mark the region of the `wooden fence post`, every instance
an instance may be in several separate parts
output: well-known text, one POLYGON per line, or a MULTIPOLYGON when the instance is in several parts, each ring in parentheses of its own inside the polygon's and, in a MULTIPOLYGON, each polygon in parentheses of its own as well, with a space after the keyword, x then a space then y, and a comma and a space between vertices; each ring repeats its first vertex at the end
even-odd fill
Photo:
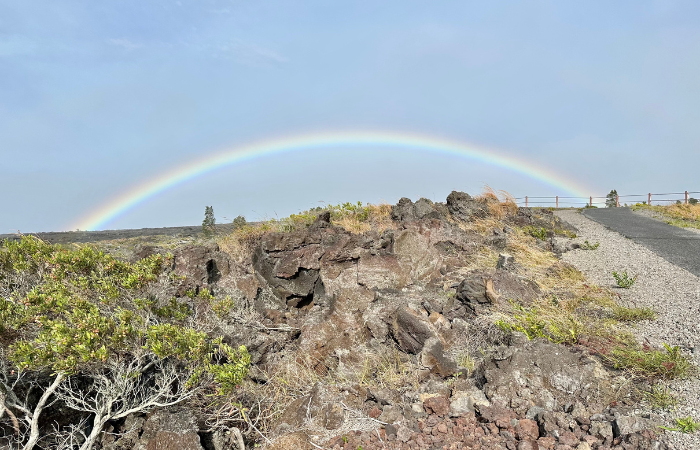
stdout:
POLYGON ((619 207, 620 206, 619 199, 619 195, 616 195, 616 207, 619 207))
POLYGON ((590 207, 594 206, 592 204, 592 196, 590 196, 589 199, 589 207, 590 207))
POLYGON ((648 194, 648 205, 651 206, 651 195, 653 194, 649 193, 648 194))
POLYGON ((557 195, 556 197, 556 207, 558 210, 559 206, 559 199, 557 195))
POLYGON ((525 196, 525 207, 528 207, 528 196, 525 196))
POLYGON ((685 204, 687 205, 689 200, 689 196, 688 191, 685 191, 685 204))

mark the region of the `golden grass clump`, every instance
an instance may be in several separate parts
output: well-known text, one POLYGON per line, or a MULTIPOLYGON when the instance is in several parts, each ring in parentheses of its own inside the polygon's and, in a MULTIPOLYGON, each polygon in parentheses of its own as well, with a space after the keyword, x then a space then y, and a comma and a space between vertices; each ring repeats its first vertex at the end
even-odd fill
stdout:
POLYGON ((521 229, 516 228, 508 236, 507 251, 514 256, 517 262, 527 269, 541 270, 550 267, 558 261, 554 254, 541 248, 536 245, 536 239, 521 229))
POLYGON ((700 229, 700 204, 687 204, 679 203, 667 205, 648 205, 639 203, 632 206, 633 210, 642 209, 647 209, 658 213, 671 225, 683 228, 696 228, 700 229))
POLYGON ((386 203, 361 205, 358 201, 357 205, 348 203, 329 207, 331 214, 331 222, 335 225, 343 228, 352 233, 358 234, 373 230, 381 233, 386 230, 395 228, 396 226, 391 218, 391 205, 386 203))
POLYGON ((672 218, 687 220, 696 221, 700 222, 700 204, 690 205, 692 204, 672 204, 665 206, 659 206, 655 207, 662 210, 664 214, 665 214, 672 218))
POLYGON ((517 204, 513 196, 505 190, 495 191, 489 186, 485 185, 481 194, 475 196, 476 199, 486 203, 490 216, 498 220, 501 220, 507 216, 516 214, 518 210, 517 204))
POLYGON ((396 227, 391 218, 391 205, 385 203, 375 204, 364 204, 358 203, 347 203, 312 209, 277 220, 271 220, 255 223, 249 223, 237 228, 231 233, 218 239, 218 244, 222 250, 241 262, 250 255, 254 246, 263 235, 270 232, 291 232, 303 230, 310 226, 322 212, 327 211, 331 212, 331 223, 352 233, 359 234, 373 230, 380 233, 388 229, 392 229, 396 227))
POLYGON ((237 261, 241 262, 252 253, 253 247, 264 234, 275 231, 280 231, 280 225, 274 221, 267 221, 258 223, 244 225, 235 229, 233 232, 218 239, 218 243, 221 250, 227 253, 237 261))

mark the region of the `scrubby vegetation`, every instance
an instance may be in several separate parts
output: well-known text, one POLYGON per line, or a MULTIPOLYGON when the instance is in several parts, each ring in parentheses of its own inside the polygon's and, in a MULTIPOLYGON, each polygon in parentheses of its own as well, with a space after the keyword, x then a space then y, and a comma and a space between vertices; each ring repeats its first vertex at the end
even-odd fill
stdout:
MULTIPOLYGON (((394 404, 407 411, 427 393, 478 390, 487 363, 516 331, 539 344, 578 354, 597 355, 597 363, 642 383, 636 400, 644 399, 655 408, 672 408, 675 398, 659 383, 692 373, 693 367, 677 346, 657 349, 635 342, 633 324, 656 318, 653 309, 620 305, 613 291, 589 284, 581 272, 557 258, 556 236, 576 237, 574 230, 547 211, 519 208, 510 195, 487 188, 479 197, 454 192, 445 204, 404 199, 397 206, 345 203, 312 209, 282 219, 251 223, 236 217, 231 234, 212 239, 157 241, 157 250, 140 242, 61 247, 28 237, 0 245, 0 388, 7 393, 0 401, 0 426, 16 431, 8 443, 21 446, 88 450, 98 441, 104 428, 123 425, 125 417, 165 406, 186 404, 206 434, 225 429, 255 445, 292 428, 319 427, 322 436, 349 432, 359 423, 376 427, 377 411, 394 404), (176 268, 197 262, 190 280, 176 268), (53 415, 70 409, 71 421, 56 422, 53 415), (336 428, 323 428, 335 416, 345 421, 336 428), (481 289, 485 296, 481 305, 469 297, 481 289), (402 326, 410 336, 425 334, 418 344, 403 334, 402 326), (498 291, 498 276, 505 287, 498 291)), ((585 242, 583 248, 593 250, 599 245, 585 242)))
MULTIPOLYGON (((18 242, 3 241, 0 245, 0 339, 4 349, 0 357, 3 410, 19 409, 27 413, 15 423, 16 438, 28 450, 36 445, 45 433, 39 431, 38 424, 47 401, 52 404, 57 399, 78 413, 93 413, 92 430, 80 449, 90 449, 106 422, 137 411, 146 411, 159 404, 175 404, 189 399, 200 389, 213 389, 221 395, 231 393, 247 373, 249 356, 245 347, 234 348, 192 327, 189 319, 191 309, 173 297, 164 299, 161 291, 174 280, 164 269, 172 256, 153 255, 132 263, 118 260, 90 246, 80 246, 71 249, 49 244, 32 237, 24 237, 18 242), (43 390, 44 403, 25 395, 32 386, 43 390), (86 383, 94 385, 94 390, 76 391, 76 385, 86 383)), ((58 429, 52 439, 71 434, 76 430, 58 429)))
POLYGON ((638 203, 631 206, 632 210, 640 210, 642 209, 654 212, 661 216, 668 224, 683 228, 696 228, 700 229, 700 204, 689 202, 689 204, 676 203, 667 205, 648 205, 645 203, 638 203))

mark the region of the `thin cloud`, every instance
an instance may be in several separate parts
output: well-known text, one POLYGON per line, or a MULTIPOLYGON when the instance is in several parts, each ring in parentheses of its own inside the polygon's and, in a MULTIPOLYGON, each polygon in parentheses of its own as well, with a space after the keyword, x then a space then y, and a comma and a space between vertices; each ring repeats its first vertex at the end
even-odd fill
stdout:
POLYGON ((288 58, 273 50, 259 46, 255 44, 239 41, 235 41, 228 44, 221 45, 216 49, 215 56, 227 59, 232 59, 241 64, 256 67, 267 66, 271 64, 279 64, 289 62, 288 58))
POLYGON ((117 39, 108 39, 108 43, 112 45, 118 46, 130 51, 136 49, 143 47, 143 44, 134 42, 128 39, 122 38, 117 39))

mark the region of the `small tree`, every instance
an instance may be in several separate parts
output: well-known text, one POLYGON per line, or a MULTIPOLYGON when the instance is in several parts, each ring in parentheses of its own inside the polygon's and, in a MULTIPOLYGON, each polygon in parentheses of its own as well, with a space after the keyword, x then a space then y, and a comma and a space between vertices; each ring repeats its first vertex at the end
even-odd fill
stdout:
POLYGON ((606 201, 605 203, 606 207, 616 207, 617 205, 617 199, 618 195, 617 191, 613 189, 610 192, 606 197, 606 201))
POLYGON ((206 237, 210 237, 214 234, 216 221, 214 215, 213 206, 205 206, 205 215, 204 219, 202 223, 202 229, 203 233, 206 237))
POLYGON ((689 204, 694 205, 698 204, 698 199, 692 198, 693 197, 689 198, 689 204))
POLYGON ((247 225, 247 222, 244 216, 240 215, 233 220, 233 223, 234 229, 238 229, 243 227, 247 225))

